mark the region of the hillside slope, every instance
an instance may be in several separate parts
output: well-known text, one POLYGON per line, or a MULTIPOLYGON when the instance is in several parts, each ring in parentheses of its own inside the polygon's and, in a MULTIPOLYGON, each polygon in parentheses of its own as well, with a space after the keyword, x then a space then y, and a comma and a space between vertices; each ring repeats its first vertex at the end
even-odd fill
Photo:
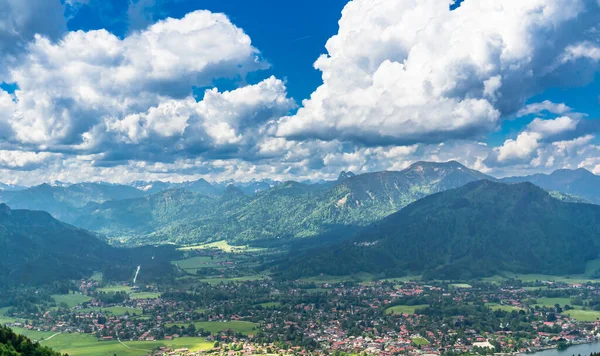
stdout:
POLYGON ((553 198, 545 191, 529 183, 505 184, 488 181, 477 181, 459 188, 428 196, 410 205, 398 212, 364 229, 350 241, 324 251, 314 250, 298 258, 293 258, 280 266, 280 271, 290 276, 314 275, 321 273, 340 275, 359 272, 368 272, 391 276, 415 273, 434 278, 467 278, 491 275, 500 271, 528 273, 567 274, 584 272, 586 261, 596 258, 600 251, 600 206, 574 203, 565 203, 553 198))
POLYGON ((106 278, 128 278, 137 265, 143 264, 146 270, 156 269, 161 272, 154 274, 158 276, 169 273, 172 269, 168 260, 176 254, 168 248, 163 248, 160 254, 152 247, 133 249, 120 249, 112 247, 89 232, 61 222, 55 219, 47 211, 13 210, 4 204, 0 204, 0 284, 22 284, 33 285, 49 283, 57 280, 85 278, 97 271, 105 272, 106 278))
POLYGON ((21 356, 29 356, 33 355, 38 356, 60 356, 60 353, 32 341, 26 337, 15 333, 9 328, 0 325, 0 355, 21 356))

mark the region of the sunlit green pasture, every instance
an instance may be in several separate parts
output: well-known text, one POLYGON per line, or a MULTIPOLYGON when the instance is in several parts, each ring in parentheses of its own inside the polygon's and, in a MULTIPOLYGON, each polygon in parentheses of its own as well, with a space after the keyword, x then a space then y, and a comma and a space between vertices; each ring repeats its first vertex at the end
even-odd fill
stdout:
POLYGON ((399 305, 388 308, 385 311, 386 314, 414 314, 417 309, 421 309, 429 306, 425 304, 423 305, 399 305))
MULTIPOLYGON (((197 330, 202 329, 213 334, 226 330, 231 330, 245 335, 254 334, 256 333, 257 324, 251 322, 241 321, 227 321, 223 322, 215 321, 208 321, 206 322, 195 322, 194 324, 197 330)), ((171 326, 175 325, 188 327, 189 323, 173 323, 166 326, 171 326)))

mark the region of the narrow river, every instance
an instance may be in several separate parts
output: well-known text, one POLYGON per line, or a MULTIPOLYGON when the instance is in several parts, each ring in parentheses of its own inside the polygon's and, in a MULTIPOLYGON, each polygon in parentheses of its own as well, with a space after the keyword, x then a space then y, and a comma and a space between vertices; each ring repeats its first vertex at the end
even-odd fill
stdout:
MULTIPOLYGON (((527 355, 541 356, 570 356, 575 355, 587 356, 594 352, 600 352, 600 342, 596 342, 592 343, 575 345, 571 346, 564 350, 553 349, 541 351, 527 355)), ((526 355, 528 354, 521 354, 526 355)))

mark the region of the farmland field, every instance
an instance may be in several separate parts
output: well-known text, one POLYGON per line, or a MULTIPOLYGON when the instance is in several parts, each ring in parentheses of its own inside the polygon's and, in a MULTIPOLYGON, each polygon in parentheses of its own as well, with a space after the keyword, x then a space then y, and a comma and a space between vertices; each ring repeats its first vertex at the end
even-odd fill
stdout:
POLYGON ((414 344, 418 346, 423 345, 428 345, 429 343, 425 338, 421 337, 417 337, 411 340, 414 344))
POLYGON ((569 298, 538 298, 539 299, 536 299, 537 303, 536 305, 548 307, 554 307, 556 303, 560 305, 558 306, 564 307, 564 305, 571 305, 571 299, 569 298))
POLYGON ((226 278, 209 278, 199 279, 198 281, 205 283, 214 284, 233 282, 253 281, 258 280, 268 279, 271 277, 265 274, 257 274, 255 275, 251 275, 238 277, 226 278))
POLYGON ((114 286, 107 286, 109 287, 98 288, 98 291, 101 291, 106 293, 113 292, 125 292, 130 293, 133 287, 121 285, 116 285, 114 286))
POLYGON ((451 284, 452 287, 459 288, 471 288, 473 287, 469 284, 463 283, 454 283, 456 284, 451 284))
POLYGON ((236 246, 228 244, 228 242, 223 240, 224 241, 219 241, 211 243, 198 245, 188 246, 179 249, 183 251, 189 250, 208 249, 218 249, 224 252, 231 253, 257 252, 266 251, 266 249, 260 248, 256 248, 245 245, 246 246, 236 246))
POLYGON ((180 348, 187 348, 194 351, 206 350, 212 348, 213 343, 209 342, 202 338, 196 337, 189 337, 179 338, 172 340, 148 341, 124 341, 122 344, 117 341, 98 341, 93 335, 79 334, 58 334, 49 339, 47 339, 56 333, 50 332, 40 332, 23 329, 16 329, 14 330, 35 340, 46 339, 41 341, 41 344, 72 356, 93 356, 97 355, 104 356, 111 356, 115 354, 122 356, 141 356, 158 347, 165 346, 173 349, 180 348))
POLYGON ((6 308, 0 308, 0 325, 4 325, 4 324, 13 322, 17 320, 17 319, 10 317, 6 316, 6 312, 8 311, 9 307, 4 307, 6 308))
MULTIPOLYGON (((234 331, 245 335, 254 334, 258 325, 254 323, 243 321, 231 321, 221 322, 214 321, 210 322, 194 322, 196 329, 202 329, 211 333, 211 334, 215 334, 221 331, 230 329, 234 331)), ((175 323, 173 324, 168 324, 168 326, 176 325, 181 326, 186 326, 190 323, 175 323)))
POLYGON ((130 298, 133 299, 154 299, 159 298, 161 293, 155 292, 140 292, 138 293, 134 293, 130 294, 130 298))
POLYGON ((501 310, 509 312, 522 310, 521 308, 513 306, 507 305, 503 305, 496 303, 486 303, 485 305, 494 310, 501 310))
POLYGON ((92 299, 91 298, 85 295, 78 293, 74 294, 52 295, 52 297, 55 301, 58 304, 65 303, 70 308, 88 301, 92 299))
POLYGON ((302 278, 299 280, 306 282, 311 282, 323 284, 333 284, 340 283, 348 281, 359 282, 370 282, 375 280, 375 276, 369 273, 359 273, 357 274, 341 276, 329 276, 327 275, 302 278))
POLYGON ((500 282, 509 279, 517 279, 526 282, 546 281, 566 283, 570 284, 581 283, 600 283, 600 279, 593 279, 588 277, 584 275, 575 275, 557 276, 541 274, 520 274, 510 273, 502 273, 502 275, 497 275, 490 277, 483 278, 482 280, 491 283, 496 282, 500 282))
POLYGON ((586 322, 591 322, 600 319, 600 312, 592 310, 584 310, 572 309, 574 310, 569 310, 562 313, 566 314, 573 318, 574 318, 579 321, 586 322))
POLYGON ((229 259, 219 258, 212 258, 209 256, 198 256, 185 259, 171 262, 177 266, 181 269, 189 273, 194 274, 201 268, 217 267, 221 267, 223 262, 225 262, 229 259))
POLYGON ((410 306, 406 305, 397 305, 399 306, 394 306, 386 309, 385 312, 387 314, 414 314, 416 309, 428 307, 428 305, 414 305, 410 306))
POLYGON ((116 316, 120 316, 123 315, 128 312, 131 316, 135 313, 137 315, 142 315, 142 310, 138 308, 116 307, 107 307, 103 308, 97 307, 92 307, 90 308, 86 308, 81 310, 84 311, 100 311, 111 314, 116 316))

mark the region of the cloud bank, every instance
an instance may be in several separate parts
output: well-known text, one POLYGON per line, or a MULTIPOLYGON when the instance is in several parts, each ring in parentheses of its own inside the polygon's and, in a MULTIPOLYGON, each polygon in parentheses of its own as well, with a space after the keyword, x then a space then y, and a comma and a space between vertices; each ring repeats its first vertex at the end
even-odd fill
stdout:
POLYGON ((143 179, 183 180, 197 178, 246 180, 253 178, 302 179, 334 178, 341 169, 357 173, 388 169, 401 169, 418 160, 458 160, 473 168, 499 175, 582 166, 600 172, 597 142, 598 122, 566 104, 547 100, 531 101, 549 88, 570 88, 590 83, 600 68, 599 28, 600 6, 596 0, 465 1, 451 12, 448 0, 352 0, 342 11, 338 33, 327 41, 326 52, 313 63, 324 81, 302 104, 288 96, 285 79, 269 75, 270 66, 248 35, 225 15, 199 9, 180 18, 169 18, 153 23, 148 1, 135 2, 129 13, 144 13, 122 38, 105 30, 67 31, 63 15, 66 6, 76 8, 82 1, 31 1, 26 8, 17 0, 0 0, 7 12, 0 15, 0 50, 8 54, 0 62, 0 82, 13 83, 16 90, 0 90, 0 181, 32 184, 52 180, 74 181, 89 180, 129 181, 143 179), (520 128, 495 145, 486 142, 489 134, 516 122, 520 128), (226 77, 236 85, 227 91, 214 88, 215 81, 226 77), (247 84, 248 73, 265 72, 264 80, 247 84))

